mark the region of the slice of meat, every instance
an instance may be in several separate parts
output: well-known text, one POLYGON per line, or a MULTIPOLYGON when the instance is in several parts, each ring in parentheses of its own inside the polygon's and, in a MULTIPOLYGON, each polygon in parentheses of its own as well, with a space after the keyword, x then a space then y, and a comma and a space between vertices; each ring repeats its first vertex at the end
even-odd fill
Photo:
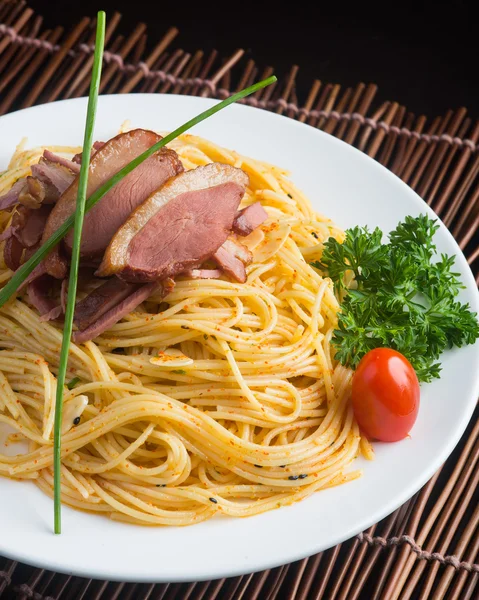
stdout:
POLYGON ((19 203, 28 208, 36 209, 40 207, 45 200, 46 192, 45 185, 39 180, 32 176, 28 176, 26 179, 27 184, 26 189, 19 194, 19 203))
MULTIPOLYGON (((102 148, 105 143, 103 142, 97 141, 93 143, 93 144, 91 152, 91 157, 100 149, 102 148)), ((73 162, 79 164, 81 164, 82 160, 82 152, 79 153, 73 156, 72 161, 73 162)))
POLYGON ((63 313, 62 309, 54 299, 54 291, 57 284, 55 279, 47 275, 43 275, 28 284, 27 289, 28 297, 31 304, 37 309, 40 314, 40 319, 43 321, 53 320, 58 318, 63 313))
POLYGON ((56 203, 64 192, 69 188, 75 179, 76 174, 68 168, 63 165, 56 162, 52 162, 41 156, 39 163, 32 165, 31 169, 33 177, 41 182, 44 188, 44 202, 51 204, 56 203))
POLYGON ((0 197, 0 210, 8 210, 14 207, 19 201, 19 197, 21 193, 27 190, 27 183, 25 177, 16 181, 10 189, 10 190, 0 197))
POLYGON ((55 154, 47 149, 43 152, 43 157, 47 160, 53 163, 57 163, 67 168, 77 175, 80 171, 80 165, 76 162, 74 162, 61 156, 55 154))
POLYGON ((160 280, 199 266, 212 255, 225 241, 230 233, 236 211, 248 183, 248 176, 241 170, 228 165, 213 163, 181 174, 167 182, 162 188, 150 196, 128 219, 111 241, 97 274, 104 276, 115 274, 127 281, 140 282, 160 280))
POLYGON ((14 213, 11 225, 4 231, 0 237, 0 241, 5 241, 5 246, 3 251, 5 264, 12 270, 18 269, 22 262, 23 249, 36 247, 40 240, 50 211, 50 207, 43 206, 36 210, 29 209, 20 204, 14 213))
POLYGON ((47 205, 42 205, 39 209, 33 210, 29 210, 29 213, 26 218, 23 226, 16 235, 25 248, 30 248, 36 245, 40 241, 48 218, 51 210, 51 207, 47 205))
POLYGON ((19 202, 31 208, 37 208, 42 203, 53 203, 57 201, 60 196, 72 183, 79 169, 78 165, 55 155, 47 150, 45 150, 44 155, 37 164, 31 166, 32 175, 18 180, 6 194, 0 196, 0 210, 7 210, 15 206, 19 202))
MULTIPOLYGON (((81 250, 82 257, 90 257, 101 256, 115 233, 135 208, 169 178, 183 170, 182 164, 174 151, 167 149, 162 149, 146 160, 108 192, 86 215, 84 220, 81 250)), ((87 195, 88 197, 122 168, 161 139, 158 135, 150 131, 138 129, 117 136, 101 147, 91 159, 87 195)), ((75 210, 78 187, 78 179, 62 196, 52 212, 46 226, 42 241, 46 241, 75 210)), ((67 258, 61 254, 58 246, 46 259, 46 268, 49 273, 58 278, 64 278, 67 270, 67 258)), ((73 232, 66 235, 65 242, 66 251, 71 250, 73 239, 73 232)))
POLYGON ((233 223, 233 231, 239 235, 243 236, 247 236, 253 232, 260 225, 267 220, 268 216, 267 212, 266 212, 259 201, 238 212, 233 223))
POLYGON ((245 265, 248 265, 252 259, 252 254, 245 246, 235 240, 234 238, 230 237, 225 242, 212 257, 215 262, 229 275, 233 278, 242 283, 246 282, 246 274, 245 265))
POLYGON ((73 340, 77 343, 83 343, 97 337, 106 330, 115 324, 132 311, 154 293, 161 298, 165 297, 174 289, 174 281, 171 279, 165 279, 164 281, 151 283, 139 286, 134 286, 134 291, 117 305, 104 312, 101 316, 85 329, 73 333, 73 340))
POLYGON ((51 310, 44 314, 40 316, 40 321, 50 321, 59 319, 64 313, 62 306, 60 304, 56 304, 51 310))
POLYGON ((74 322, 80 330, 86 329, 90 325, 97 320, 112 308, 120 303, 137 289, 139 285, 127 283, 115 277, 113 277, 103 283, 82 300, 77 303, 75 309, 74 322))
POLYGON ((14 226, 10 225, 0 234, 0 242, 2 242, 8 239, 13 235, 14 235, 15 230, 14 226))
MULTIPOLYGON (((27 277, 19 286, 17 292, 20 292, 32 282, 46 274, 45 266, 43 261, 35 267, 31 273, 27 277)), ((35 251, 35 247, 26 250, 25 255, 25 259, 28 260, 35 251)))
POLYGON ((7 267, 13 271, 17 270, 20 266, 24 249, 24 247, 14 234, 6 240, 4 248, 4 261, 7 267))
POLYGON ((25 225, 27 218, 31 211, 23 206, 18 206, 13 215, 11 223, 0 236, 0 242, 7 240, 13 236, 17 237, 18 241, 22 242, 19 238, 19 233, 25 225))

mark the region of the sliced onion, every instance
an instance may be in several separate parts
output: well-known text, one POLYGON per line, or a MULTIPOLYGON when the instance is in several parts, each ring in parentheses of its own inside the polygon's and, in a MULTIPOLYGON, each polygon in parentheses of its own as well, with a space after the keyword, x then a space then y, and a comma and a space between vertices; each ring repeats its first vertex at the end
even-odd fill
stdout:
POLYGON ((275 255, 279 251, 286 241, 291 232, 291 225, 287 223, 283 223, 281 224, 273 224, 268 227, 269 231, 266 232, 265 239, 256 248, 253 254, 254 258, 254 262, 265 262, 275 255))
POLYGON ((154 365, 168 368, 173 367, 181 367, 191 365, 195 362, 192 359, 184 354, 179 350, 174 348, 170 348, 159 352, 158 355, 150 358, 149 362, 154 365))
POLYGON ((84 410, 88 404, 88 397, 85 395, 78 395, 68 401, 64 404, 62 425, 62 434, 66 433, 74 426, 74 421, 82 415, 84 410))

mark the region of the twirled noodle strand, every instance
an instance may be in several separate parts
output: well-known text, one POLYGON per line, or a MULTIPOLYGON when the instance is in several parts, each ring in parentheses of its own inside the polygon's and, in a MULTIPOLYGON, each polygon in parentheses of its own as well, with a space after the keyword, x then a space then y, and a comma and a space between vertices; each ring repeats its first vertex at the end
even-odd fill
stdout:
MULTIPOLYGON (((109 515, 113 519, 147 525, 187 525, 211 518, 216 512, 240 518, 296 502, 321 489, 346 482, 360 475, 350 467, 360 452, 371 459, 372 447, 361 437, 350 406, 351 372, 335 362, 331 340, 339 308, 331 282, 308 264, 320 256, 323 242, 331 235, 343 240, 343 234, 331 221, 315 213, 308 199, 297 189, 282 169, 245 157, 200 138, 187 135, 172 143, 187 169, 218 160, 245 169, 251 180, 242 206, 261 201, 269 216, 268 222, 244 240, 253 253, 254 261, 247 269, 248 279, 244 286, 227 280, 190 280, 179 277, 174 291, 164 300, 153 297, 93 342, 71 348, 68 377, 79 379, 73 390, 65 389, 65 416, 78 415, 74 422, 64 424, 62 482, 62 500, 77 509, 109 515)), ((0 442, 5 442, 0 457, 0 476, 31 480, 44 492, 52 494, 52 428, 58 358, 61 342, 60 325, 41 321, 24 293, 0 309, 0 442)), ((30 165, 39 160, 44 148, 29 150, 19 147, 8 169, 0 179, 0 194, 29 172, 30 165)), ((1 263, 0 285, 8 280, 12 273, 1 263)), ((49 149, 69 156, 80 149, 55 147, 49 149)), ((0 214, 0 229, 8 225, 9 214, 0 214)))

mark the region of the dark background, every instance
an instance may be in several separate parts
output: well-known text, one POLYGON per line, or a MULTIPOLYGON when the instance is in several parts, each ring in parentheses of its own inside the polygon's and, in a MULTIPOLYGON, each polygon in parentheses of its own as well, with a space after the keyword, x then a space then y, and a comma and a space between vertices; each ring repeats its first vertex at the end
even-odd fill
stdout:
POLYGON ((403 2, 385 1, 380 5, 364 2, 351 5, 333 0, 312 3, 308 2, 250 2, 246 0, 201 1, 190 8, 184 1, 138 0, 72 0, 60 3, 49 0, 29 0, 29 4, 44 15, 48 26, 73 24, 85 15, 93 15, 100 7, 110 13, 118 9, 124 16, 120 28, 128 33, 139 20, 147 23, 150 43, 156 42, 171 24, 181 30, 173 45, 189 51, 215 48, 224 56, 242 46, 262 66, 273 65, 278 75, 285 73, 293 63, 299 65, 298 91, 300 97, 307 94, 311 81, 315 78, 348 86, 362 81, 379 84, 379 98, 399 101, 417 114, 436 115, 448 109, 466 106, 475 117, 479 116, 479 44, 478 25, 472 10, 474 3, 460 0, 446 2, 403 2))

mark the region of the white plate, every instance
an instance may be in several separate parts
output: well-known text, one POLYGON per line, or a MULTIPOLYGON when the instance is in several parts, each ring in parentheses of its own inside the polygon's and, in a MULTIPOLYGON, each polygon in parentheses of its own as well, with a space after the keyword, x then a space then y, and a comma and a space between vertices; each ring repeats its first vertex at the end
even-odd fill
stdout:
MULTIPOLYGON (((247 519, 219 518, 187 528, 150 528, 127 525, 63 508, 63 535, 52 534, 53 505, 34 485, 0 478, 0 554, 45 568, 97 578, 139 581, 186 581, 217 578, 260 570, 299 559, 338 544, 388 515, 413 495, 437 470, 454 448, 471 417, 479 391, 479 348, 478 344, 444 354, 442 379, 422 388, 420 413, 411 438, 396 444, 376 444, 376 461, 362 464, 364 475, 361 479, 336 488, 320 492, 300 503, 247 519)), ((250 156, 290 169, 295 183, 307 193, 317 210, 325 213, 343 227, 359 224, 378 225, 387 233, 405 216, 431 212, 416 194, 382 166, 341 141, 308 126, 278 115, 236 104, 194 128, 194 133, 250 156)), ((27 136, 30 145, 82 143, 86 101, 79 99, 40 106, 0 118, 0 168, 4 168, 20 138, 27 136)), ((132 125, 159 130, 171 130, 212 104, 212 100, 173 95, 119 95, 100 98, 95 139, 106 139, 115 134, 124 119, 131 119, 132 125)), ((479 300, 474 280, 465 260, 453 238, 442 225, 437 235, 438 250, 457 255, 457 267, 467 288, 461 296, 479 311, 479 300)))

